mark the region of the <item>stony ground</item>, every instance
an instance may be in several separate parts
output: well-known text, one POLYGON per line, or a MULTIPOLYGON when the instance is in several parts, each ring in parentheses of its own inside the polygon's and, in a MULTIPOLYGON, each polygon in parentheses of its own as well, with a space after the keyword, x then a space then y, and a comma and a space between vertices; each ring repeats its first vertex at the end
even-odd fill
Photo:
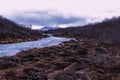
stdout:
POLYGON ((85 40, 80 39, 76 41, 65 42, 57 46, 42 48, 44 49, 34 49, 26 51, 24 51, 20 53, 15 56, 10 57, 6 57, 0 58, 0 80, 120 80, 120 45, 117 43, 109 43, 111 42, 106 43, 96 42, 98 41, 83 39, 85 40))

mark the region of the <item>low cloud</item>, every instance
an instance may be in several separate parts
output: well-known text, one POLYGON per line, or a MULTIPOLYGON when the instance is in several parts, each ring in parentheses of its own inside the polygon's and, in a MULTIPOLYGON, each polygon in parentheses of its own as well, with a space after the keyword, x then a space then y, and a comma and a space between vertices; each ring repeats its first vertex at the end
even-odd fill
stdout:
POLYGON ((81 17, 75 17, 71 16, 67 17, 63 15, 57 14, 52 14, 46 11, 36 11, 32 12, 27 12, 12 14, 14 15, 10 16, 10 20, 11 19, 18 23, 23 24, 28 24, 29 26, 29 24, 33 25, 42 26, 47 26, 52 27, 56 25, 56 26, 64 24, 75 24, 73 23, 77 24, 76 23, 80 25, 86 24, 86 19, 81 17))

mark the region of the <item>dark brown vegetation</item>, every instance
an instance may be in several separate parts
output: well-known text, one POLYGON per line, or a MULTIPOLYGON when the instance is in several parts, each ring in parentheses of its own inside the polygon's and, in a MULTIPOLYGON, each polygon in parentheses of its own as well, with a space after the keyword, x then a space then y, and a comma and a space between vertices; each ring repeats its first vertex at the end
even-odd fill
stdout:
POLYGON ((92 40, 77 40, 79 41, 75 41, 65 42, 65 43, 60 45, 47 48, 39 49, 33 49, 28 51, 24 51, 20 53, 15 56, 11 57, 6 57, 0 58, 0 80, 119 80, 120 78, 120 45, 116 44, 108 43, 97 43, 96 45, 96 42, 92 40))
POLYGON ((75 37, 77 41, 72 40, 68 42, 65 42, 57 46, 48 47, 40 49, 34 49, 26 51, 19 53, 15 56, 9 57, 4 57, 0 58, 0 80, 120 80, 120 44, 119 40, 120 26, 119 27, 120 22, 120 18, 105 21, 102 23, 97 23, 92 25, 81 27, 64 29, 60 29, 55 31, 51 31, 48 33, 52 33, 58 36, 69 37, 75 37))
POLYGON ((28 27, 25 27, 21 25, 16 24, 16 23, 1 16, 0 17, 0 43, 8 43, 25 41, 34 40, 45 37, 38 31, 32 30, 28 27))
POLYGON ((103 22, 99 23, 91 24, 83 26, 76 27, 72 27, 64 29, 51 30, 46 33, 51 33, 57 36, 71 37, 76 38, 83 38, 92 39, 90 38, 95 39, 101 41, 120 41, 120 34, 119 36, 120 32, 120 17, 116 18, 108 19, 105 19, 103 22))

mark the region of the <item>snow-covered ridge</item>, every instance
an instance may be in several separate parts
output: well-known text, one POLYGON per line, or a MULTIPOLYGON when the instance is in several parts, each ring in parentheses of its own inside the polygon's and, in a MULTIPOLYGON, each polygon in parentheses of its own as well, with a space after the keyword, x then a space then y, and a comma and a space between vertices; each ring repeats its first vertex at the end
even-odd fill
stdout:
POLYGON ((19 52, 26 50, 28 50, 34 48, 40 48, 49 47, 55 45, 57 45, 65 41, 68 41, 72 39, 73 38, 67 38, 55 37, 51 36, 46 38, 45 38, 35 41, 31 41, 18 43, 6 44, 0 44, 0 57, 7 56, 11 56, 15 55, 19 52))

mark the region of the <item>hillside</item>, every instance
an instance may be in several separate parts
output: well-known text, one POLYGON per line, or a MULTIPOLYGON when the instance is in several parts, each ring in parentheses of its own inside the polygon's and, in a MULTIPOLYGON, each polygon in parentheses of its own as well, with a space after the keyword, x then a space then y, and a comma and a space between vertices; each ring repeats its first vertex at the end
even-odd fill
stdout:
POLYGON ((38 31, 32 30, 30 28, 26 27, 23 26, 16 23, 1 16, 0 19, 0 43, 6 43, 19 42, 24 41, 35 40, 41 38, 45 37, 38 31))
POLYGON ((115 18, 110 20, 106 20, 101 23, 99 23, 88 25, 81 27, 63 29, 53 30, 46 32, 47 33, 51 33, 57 36, 69 37, 73 37, 77 39, 78 40, 73 40, 66 42, 64 42, 59 45, 50 47, 40 48, 41 49, 35 48, 27 51, 23 51, 14 56, 8 57, 4 57, 0 58, 0 76, 1 80, 120 80, 120 43, 118 43, 119 39, 120 28, 119 26, 120 22, 120 18, 115 18))
POLYGON ((83 26, 73 27, 68 28, 64 29, 60 29, 48 31, 47 33, 51 33, 57 36, 71 37, 80 38, 95 39, 101 41, 120 41, 120 35, 119 37, 120 31, 120 17, 117 18, 107 19, 100 23, 91 24, 83 26))

